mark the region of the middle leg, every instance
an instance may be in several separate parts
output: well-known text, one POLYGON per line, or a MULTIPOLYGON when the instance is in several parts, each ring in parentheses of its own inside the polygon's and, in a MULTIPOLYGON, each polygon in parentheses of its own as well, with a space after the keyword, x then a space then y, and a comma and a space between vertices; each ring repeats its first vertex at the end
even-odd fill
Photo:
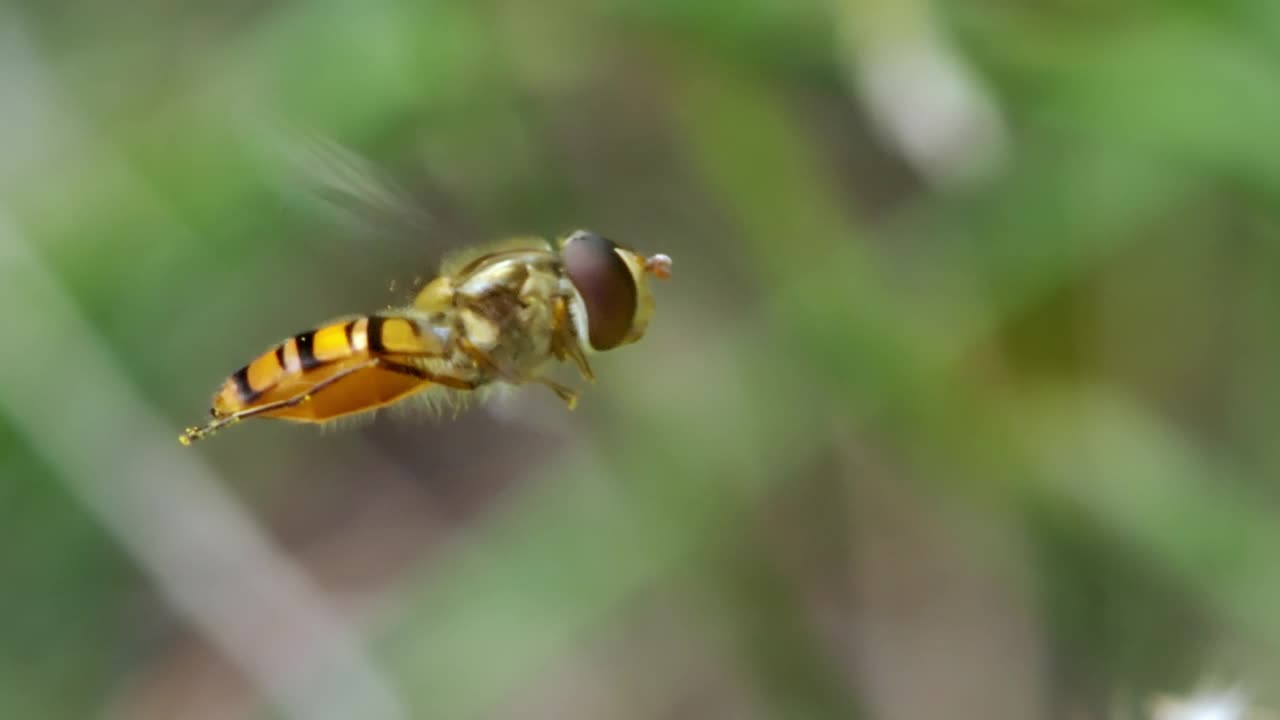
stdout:
POLYGON ((544 385, 551 389, 566 405, 571 410, 575 409, 578 399, 577 393, 572 389, 551 379, 543 377, 523 377, 511 368, 505 367, 488 353, 477 347, 464 337, 460 337, 457 341, 460 348, 479 365, 493 373, 503 380, 512 384, 521 384, 527 382, 532 382, 544 385))

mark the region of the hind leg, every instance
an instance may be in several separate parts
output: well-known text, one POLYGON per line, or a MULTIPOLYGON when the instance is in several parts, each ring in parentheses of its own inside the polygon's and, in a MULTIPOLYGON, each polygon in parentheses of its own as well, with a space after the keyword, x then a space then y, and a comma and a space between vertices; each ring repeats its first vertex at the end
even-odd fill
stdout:
POLYGON ((423 385, 435 384, 462 390, 475 390, 477 382, 431 372, 413 365, 397 362, 386 357, 375 357, 345 369, 294 396, 277 401, 255 406, 215 419, 201 427, 189 427, 179 438, 180 444, 187 445, 204 438, 225 427, 243 420, 303 404, 333 387, 340 381, 361 372, 377 368, 408 375, 421 380, 423 385))

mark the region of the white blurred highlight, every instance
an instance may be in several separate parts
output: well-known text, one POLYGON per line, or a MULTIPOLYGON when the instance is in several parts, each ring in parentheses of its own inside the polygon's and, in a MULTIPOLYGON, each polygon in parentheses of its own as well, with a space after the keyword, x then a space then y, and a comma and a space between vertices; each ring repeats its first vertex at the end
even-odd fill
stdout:
POLYGON ((1273 714, 1250 708, 1250 702, 1245 692, 1238 688, 1203 691, 1184 698, 1161 698, 1152 703, 1151 714, 1152 720, 1275 720, 1273 714))
POLYGON ((909 1, 891 9, 874 0, 844 0, 841 6, 840 37, 851 82, 863 98, 882 138, 933 185, 948 187, 963 185, 986 178, 1002 164, 1009 148, 1007 126, 997 104, 966 64, 944 41, 925 5, 909 1))

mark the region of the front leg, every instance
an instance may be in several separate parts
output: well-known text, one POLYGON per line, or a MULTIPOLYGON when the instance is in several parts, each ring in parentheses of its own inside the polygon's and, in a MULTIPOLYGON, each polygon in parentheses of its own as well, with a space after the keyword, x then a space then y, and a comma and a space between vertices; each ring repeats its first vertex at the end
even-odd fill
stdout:
POLYGON ((586 357, 568 309, 568 305, 565 298, 557 295, 553 304, 552 329, 552 349, 557 359, 563 360, 567 358, 573 360, 583 378, 591 382, 595 382, 595 377, 586 357))

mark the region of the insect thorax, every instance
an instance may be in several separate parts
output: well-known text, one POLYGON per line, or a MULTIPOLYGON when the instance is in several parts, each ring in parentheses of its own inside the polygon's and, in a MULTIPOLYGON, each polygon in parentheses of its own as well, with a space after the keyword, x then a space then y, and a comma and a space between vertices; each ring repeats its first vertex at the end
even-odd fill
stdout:
POLYGON ((502 366, 523 375, 531 374, 551 359, 550 347, 553 328, 553 307, 560 283, 558 267, 547 254, 531 253, 498 259, 480 268, 454 290, 454 305, 458 310, 462 333, 473 345, 489 354, 502 366))

